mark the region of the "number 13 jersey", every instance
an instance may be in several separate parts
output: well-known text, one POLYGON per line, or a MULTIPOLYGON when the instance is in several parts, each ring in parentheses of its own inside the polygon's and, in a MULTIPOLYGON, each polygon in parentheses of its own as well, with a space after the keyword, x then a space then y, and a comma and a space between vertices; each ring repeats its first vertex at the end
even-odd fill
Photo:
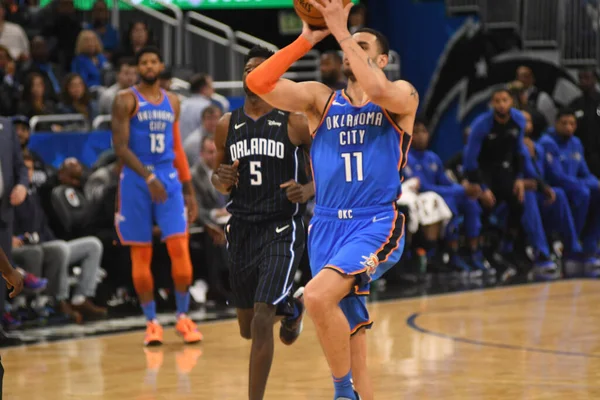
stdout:
POLYGON ((275 109, 255 120, 247 116, 242 107, 232 112, 227 137, 225 153, 229 164, 239 159, 239 183, 232 190, 227 209, 234 217, 251 222, 262 222, 287 219, 304 214, 305 205, 291 203, 287 198, 285 189, 280 188, 281 184, 292 179, 302 184, 307 183, 306 164, 303 150, 291 143, 288 134, 289 113, 275 109))
POLYGON ((316 190, 316 205, 325 208, 341 210, 387 205, 394 203, 401 194, 401 183, 400 170, 405 164, 411 136, 399 128, 388 112, 379 106, 369 102, 361 106, 353 106, 344 91, 338 91, 333 93, 326 106, 322 121, 314 134, 311 150, 311 157, 316 190))

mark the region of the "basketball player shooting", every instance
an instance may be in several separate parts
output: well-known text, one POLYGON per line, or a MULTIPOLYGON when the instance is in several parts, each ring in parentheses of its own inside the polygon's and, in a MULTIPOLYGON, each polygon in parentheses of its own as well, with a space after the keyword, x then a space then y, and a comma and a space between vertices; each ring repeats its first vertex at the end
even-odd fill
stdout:
POLYGON ((372 399, 373 391, 366 369, 366 355, 367 347, 365 329, 373 325, 365 304, 371 281, 377 279, 399 261, 404 245, 404 216, 396 210, 395 202, 401 193, 400 169, 405 165, 411 138, 401 127, 413 127, 419 100, 416 89, 406 81, 389 81, 382 70, 388 63, 389 44, 380 32, 364 28, 351 35, 346 26, 351 4, 344 8, 341 0, 323 0, 322 4, 315 1, 309 3, 323 14, 329 31, 311 30, 305 22, 300 38, 267 60, 247 76, 248 88, 278 109, 306 113, 313 136, 311 154, 316 192, 316 209, 309 231, 309 255, 313 278, 305 288, 304 299, 307 311, 313 320, 319 339, 333 376, 336 400, 372 399), (288 68, 331 32, 344 52, 344 72, 348 79, 347 89, 332 93, 328 86, 315 82, 295 82, 281 78, 288 68))
MULTIPOLYGON (((305 230, 302 218, 306 202, 313 196, 314 187, 305 174, 303 149, 308 152, 311 140, 306 117, 302 114, 285 112, 274 108, 249 90, 244 83, 246 95, 243 107, 224 115, 219 122, 215 135, 215 144, 217 148, 217 167, 211 178, 214 185, 221 193, 231 195, 227 208, 232 216, 226 228, 230 269, 230 280, 241 336, 252 340, 249 377, 249 400, 263 400, 274 352, 273 324, 281 320, 279 335, 282 342, 287 345, 293 344, 301 333, 304 307, 301 301, 302 289, 291 295, 293 280, 305 247, 305 230)), ((255 46, 245 58, 244 81, 250 72, 274 55, 272 51, 255 46)))
POLYGON ((152 251, 152 233, 155 222, 159 227, 171 260, 177 312, 176 330, 186 343, 196 343, 203 339, 195 324, 187 315, 190 300, 189 287, 192 281, 192 267, 189 252, 187 221, 195 221, 197 209, 189 168, 180 138, 179 123, 180 104, 177 96, 160 88, 158 78, 164 67, 159 51, 153 47, 144 47, 137 54, 137 68, 141 80, 140 84, 118 93, 114 103, 112 117, 113 145, 117 156, 124 165, 120 180, 118 207, 115 222, 121 244, 131 246, 131 254, 133 281, 143 311, 147 319, 147 328, 144 342, 146 346, 163 344, 163 330, 156 318, 156 307, 154 299, 154 284, 151 271, 152 251))

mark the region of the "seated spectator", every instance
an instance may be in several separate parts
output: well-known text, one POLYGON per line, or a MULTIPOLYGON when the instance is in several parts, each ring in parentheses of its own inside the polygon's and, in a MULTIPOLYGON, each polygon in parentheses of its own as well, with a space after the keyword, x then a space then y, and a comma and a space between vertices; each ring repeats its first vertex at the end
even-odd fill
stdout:
POLYGON ((52 61, 60 66, 63 73, 69 72, 75 49, 76 40, 81 30, 81 23, 78 19, 74 5, 73 0, 57 0, 48 6, 54 8, 47 18, 46 25, 42 30, 42 36, 46 38, 51 45, 49 54, 52 61))
POLYGON ((517 70, 516 75, 516 79, 522 83, 524 92, 524 98, 527 104, 533 110, 539 111, 544 117, 546 121, 546 125, 550 126, 554 123, 557 109, 553 99, 548 93, 541 91, 535 86, 535 76, 531 68, 526 66, 520 66, 517 70))
POLYGON ((50 98, 56 101, 61 89, 60 84, 63 73, 59 67, 49 61, 49 53, 46 39, 39 35, 34 37, 31 42, 31 58, 21 65, 17 78, 18 82, 23 83, 28 75, 34 72, 42 75, 44 79, 46 90, 46 95, 50 98))
POLYGON ((7 48, 0 45, 0 115, 8 116, 13 115, 16 111, 20 94, 15 75, 15 63, 10 54, 7 48))
POLYGON ((470 183, 480 185, 483 191, 480 198, 482 205, 487 209, 491 209, 499 202, 506 202, 509 212, 503 254, 511 254, 521 227, 524 231, 535 253, 534 274, 538 280, 556 279, 558 275, 557 265, 550 259, 550 250, 545 236, 535 193, 525 190, 523 178, 525 171, 525 164, 529 156, 523 142, 523 137, 526 123, 522 114, 513 107, 513 100, 508 89, 497 89, 492 96, 492 110, 481 115, 473 122, 464 154, 464 165, 465 175, 470 183))
MULTIPOLYGON (((557 233, 560 237, 563 247, 563 257, 565 269, 565 275, 572 277, 582 274, 588 277, 600 277, 599 260, 593 255, 585 256, 581 245, 579 241, 579 237, 566 193, 562 188, 556 186, 552 188, 554 195, 549 197, 538 191, 538 202, 546 235, 557 233)), ((545 152, 544 147, 527 136, 524 140, 532 159, 536 175, 529 174, 526 184, 534 191, 540 183, 540 179, 544 182, 559 182, 563 173, 559 160, 555 160, 551 154, 545 152)))
POLYGON ((113 54, 113 63, 118 64, 120 59, 124 57, 134 58, 140 49, 146 46, 153 45, 154 41, 148 25, 146 22, 138 20, 139 21, 134 21, 130 24, 120 48, 113 54))
POLYGON ((109 67, 109 63, 103 53, 103 49, 102 44, 96 34, 91 30, 82 30, 77 39, 75 53, 75 57, 72 62, 71 67, 71 72, 79 74, 88 88, 96 86, 102 86, 103 70, 109 67))
MULTIPOLYGON (((412 143, 408 158, 408 167, 405 172, 406 178, 419 177, 420 192, 434 192, 441 196, 441 201, 445 202, 452 212, 453 218, 447 228, 445 238, 448 243, 451 255, 450 264, 455 271, 466 272, 476 271, 479 276, 483 272, 489 272, 490 268, 479 246, 481 231, 481 218, 482 210, 477 200, 481 192, 480 186, 465 181, 461 184, 452 182, 446 175, 440 158, 434 152, 427 150, 429 142, 429 133, 423 120, 417 119, 414 126, 412 143), (464 224, 466 236, 468 242, 469 258, 465 261, 459 254, 459 227, 461 217, 464 217, 464 224)), ((435 246, 434 242, 427 247, 435 246)))
POLYGON ((185 141, 190 134, 201 126, 201 120, 202 112, 210 105, 217 105, 224 113, 228 112, 229 104, 227 100, 223 101, 221 96, 217 97, 213 87, 213 78, 206 74, 197 74, 192 77, 190 81, 190 86, 191 96, 183 101, 181 105, 180 128, 182 141, 185 141))
POLYGON ((216 168, 216 147, 212 136, 205 136, 202 141, 200 158, 192 168, 192 182, 194 186, 198 208, 198 215, 194 224, 205 228, 207 240, 204 241, 207 258, 209 290, 218 297, 223 298, 227 297, 224 283, 221 278, 221 272, 227 265, 227 258, 224 247, 225 241, 225 236, 223 227, 230 215, 225 208, 226 202, 225 196, 219 193, 211 182, 212 171, 216 168))
POLYGON ((65 77, 63 87, 61 94, 61 102, 58 107, 59 114, 82 114, 90 123, 97 115, 97 103, 92 99, 87 86, 81 77, 75 73, 70 73, 65 77))
POLYGON ((43 76, 37 72, 33 72, 26 77, 23 90, 21 102, 18 109, 18 113, 27 117, 30 118, 37 115, 48 115, 56 113, 56 105, 47 95, 47 90, 43 76))
POLYGON ((204 137, 209 136, 213 137, 215 133, 218 122, 223 114, 218 107, 212 105, 203 110, 202 115, 202 125, 188 136, 183 143, 185 153, 190 165, 194 165, 198 160, 201 155, 201 143, 204 137))
POLYGON ((347 84, 342 71, 342 63, 343 63, 341 55, 336 50, 326 52, 321 55, 320 62, 321 82, 333 90, 340 90, 345 88, 347 84))
MULTIPOLYGON (((30 150, 28 150, 30 156, 33 160, 34 164, 34 171, 32 177, 30 178, 30 182, 33 186, 38 187, 42 185, 47 181, 48 177, 56 173, 55 169, 50 165, 46 164, 38 154, 30 150)), ((26 152, 30 136, 30 132, 29 119, 24 116, 14 116, 12 119, 22 150, 26 152)))
POLYGON ((6 4, 3 0, 0 4, 0 44, 8 49, 13 60, 19 61, 26 60, 29 55, 29 41, 23 29, 18 25, 14 23, 6 21, 6 15, 7 13, 6 4))
POLYGON ((118 65, 117 82, 101 93, 99 101, 99 115, 110 115, 112 111, 112 107, 114 99, 119 91, 131 87, 136 83, 138 78, 135 59, 133 58, 121 58, 118 65))
POLYGON ((586 257, 596 257, 598 253, 598 244, 600 240, 600 182, 590 171, 585 160, 583 147, 579 138, 574 136, 577 126, 577 120, 573 111, 567 109, 559 112, 555 126, 539 139, 539 143, 546 153, 546 157, 550 156, 558 171, 555 175, 552 184, 563 189, 569 201, 577 233, 583 245, 583 250, 586 257))
MULTIPOLYGON (((36 272, 48 278, 49 288, 50 293, 58 303, 59 311, 70 316, 75 322, 80 323, 85 319, 93 319, 106 316, 108 310, 93 304, 91 300, 95 295, 101 259, 103 250, 101 242, 96 237, 85 237, 69 241, 57 240, 49 226, 37 192, 34 187, 30 187, 28 195, 25 201, 15 209, 15 219, 13 245, 13 257, 22 267, 35 274, 36 272), (68 267, 75 263, 80 263, 81 269, 81 275, 69 304, 68 267), (20 237, 26 237, 29 244, 25 243, 20 237)), ((33 174, 33 160, 29 153, 24 153, 24 160, 29 172, 30 178, 33 174)))
POLYGON ((95 32, 101 41, 104 51, 104 56, 109 60, 111 60, 113 54, 117 49, 119 45, 119 40, 118 31, 114 28, 110 22, 110 15, 105 0, 96 0, 91 11, 92 24, 85 24, 84 28, 95 32))

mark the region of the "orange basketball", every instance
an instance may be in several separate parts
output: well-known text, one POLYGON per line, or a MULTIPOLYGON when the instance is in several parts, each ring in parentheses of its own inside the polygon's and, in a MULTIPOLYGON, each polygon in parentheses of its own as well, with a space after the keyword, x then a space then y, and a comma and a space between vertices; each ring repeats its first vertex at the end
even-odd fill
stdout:
MULTIPOLYGON (((313 29, 322 29, 326 28, 326 23, 321 13, 311 4, 306 0, 294 0, 294 8, 299 17, 303 20, 313 29)), ((343 0, 343 5, 345 6, 351 2, 351 0, 343 0)), ((322 0, 316 0, 318 1, 322 3, 322 0)))

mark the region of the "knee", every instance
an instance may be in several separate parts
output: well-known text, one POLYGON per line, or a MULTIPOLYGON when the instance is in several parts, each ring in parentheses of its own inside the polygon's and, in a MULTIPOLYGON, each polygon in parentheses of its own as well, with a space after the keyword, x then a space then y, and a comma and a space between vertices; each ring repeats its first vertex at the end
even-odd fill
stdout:
POLYGON ((272 332, 273 326, 276 310, 275 306, 268 304, 264 303, 260 303, 255 306, 254 315, 252 320, 251 329, 251 336, 255 339, 259 339, 265 336, 268 332, 272 332))
POLYGON ((101 241, 96 237, 95 236, 91 236, 89 237, 88 238, 88 246, 90 247, 90 251, 91 253, 99 255, 101 257, 103 253, 103 245, 101 241))
POLYGON ((65 264, 68 263, 68 260, 70 256, 70 250, 68 245, 67 242, 60 240, 62 241, 57 241, 57 242, 54 246, 55 250, 61 259, 61 260, 65 259, 65 264))
POLYGON ((320 312, 338 304, 341 299, 334 299, 324 284, 318 279, 313 279, 306 285, 303 296, 305 306, 307 310, 313 317, 319 314, 320 312))
POLYGON ((244 339, 250 340, 252 339, 251 328, 251 324, 248 324, 248 325, 240 323, 239 326, 240 332, 240 336, 244 339))
POLYGON ((166 240, 167 249, 169 254, 171 258, 175 258, 180 259, 178 258, 186 257, 189 253, 189 242, 183 237, 173 237, 166 240))

